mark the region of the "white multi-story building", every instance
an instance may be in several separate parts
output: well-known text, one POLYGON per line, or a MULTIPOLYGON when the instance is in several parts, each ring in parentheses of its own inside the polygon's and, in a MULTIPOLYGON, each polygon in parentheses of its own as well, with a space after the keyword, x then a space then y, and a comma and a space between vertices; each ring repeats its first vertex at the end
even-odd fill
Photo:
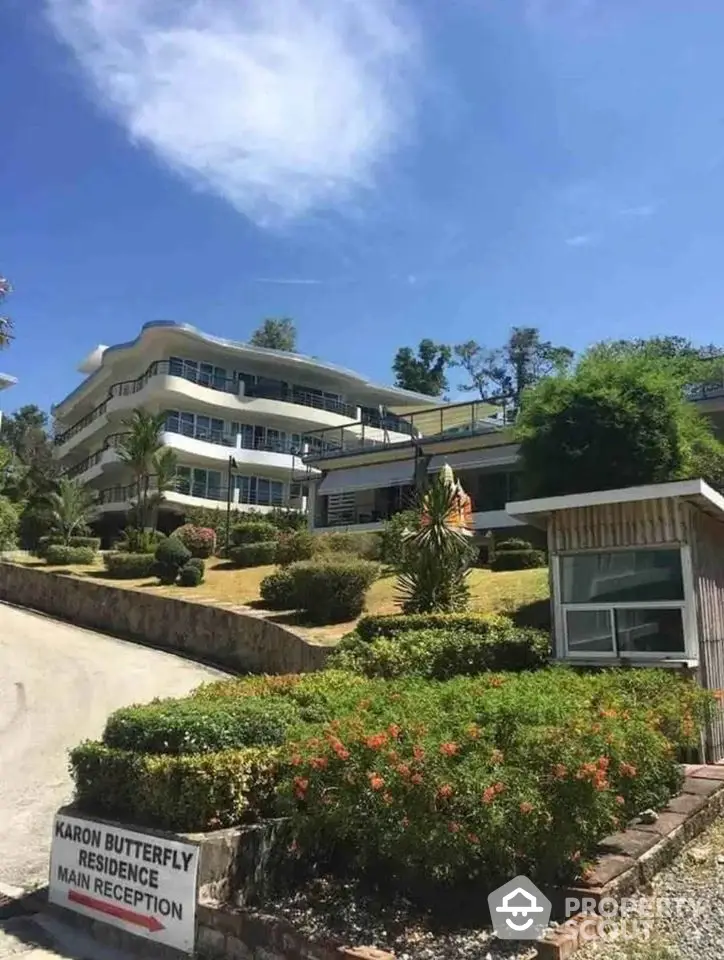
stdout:
POLYGON ((98 346, 78 368, 86 376, 79 386, 52 409, 56 423, 56 451, 64 473, 97 489, 101 514, 126 514, 134 494, 130 469, 117 454, 134 407, 166 415, 162 442, 177 453, 178 469, 175 488, 164 495, 164 509, 180 513, 188 506, 224 506, 229 486, 232 509, 266 512, 278 506, 306 509, 306 489, 300 467, 302 454, 323 442, 308 435, 326 428, 337 428, 343 436, 352 438, 364 432, 366 440, 404 440, 410 425, 397 414, 434 403, 432 398, 369 382, 364 376, 306 356, 260 348, 207 335, 192 327, 170 322, 147 323, 135 340, 110 347, 98 346))

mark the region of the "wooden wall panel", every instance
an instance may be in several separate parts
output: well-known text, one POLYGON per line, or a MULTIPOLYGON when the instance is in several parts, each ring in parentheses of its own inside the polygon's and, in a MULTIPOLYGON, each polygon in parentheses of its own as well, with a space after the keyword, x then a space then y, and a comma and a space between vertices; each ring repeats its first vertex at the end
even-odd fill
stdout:
POLYGON ((689 513, 687 504, 678 499, 667 498, 645 501, 575 508, 554 513, 550 519, 549 545, 552 552, 557 553, 572 550, 652 545, 668 543, 689 543, 689 513))

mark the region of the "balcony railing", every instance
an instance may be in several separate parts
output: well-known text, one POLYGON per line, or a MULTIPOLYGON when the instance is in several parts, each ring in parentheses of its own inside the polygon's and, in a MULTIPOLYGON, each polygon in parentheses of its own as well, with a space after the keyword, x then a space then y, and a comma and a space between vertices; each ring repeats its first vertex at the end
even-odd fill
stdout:
POLYGON ((237 445, 237 434, 215 430, 194 428, 181 426, 177 429, 166 425, 165 431, 235 449, 237 448, 279 453, 291 455, 300 455, 302 451, 301 444, 288 439, 273 441, 254 437, 251 441, 239 433, 240 441, 237 445))
POLYGON ((99 463, 103 455, 107 449, 119 447, 124 439, 128 435, 125 433, 121 433, 111 435, 107 437, 102 447, 86 458, 82 461, 72 466, 62 474, 68 479, 73 479, 99 463))
MULTIPOLYGON (((241 381, 216 375, 176 361, 158 360, 151 363, 146 371, 136 379, 118 382, 111 385, 108 397, 99 405, 61 434, 55 437, 55 445, 63 445, 106 412, 109 401, 117 397, 132 396, 142 390, 153 377, 162 375, 175 376, 210 389, 234 395, 240 395, 241 381)), ((247 386, 244 395, 250 398, 266 398, 340 414, 353 421, 357 416, 358 408, 351 404, 288 385, 273 385, 261 383, 247 386)))
MULTIPOLYGON (((177 478, 168 492, 176 492, 181 494, 218 502, 226 502, 228 486, 197 482, 183 478, 177 478)), ((245 491, 239 487, 236 500, 232 489, 232 502, 258 506, 289 506, 288 502, 285 498, 284 494, 280 495, 270 491, 269 497, 261 498, 257 492, 245 491)), ((102 505, 115 503, 126 504, 136 499, 138 495, 138 489, 136 483, 124 486, 117 486, 100 491, 98 499, 98 503, 102 505)), ((155 492, 155 488, 152 484, 150 492, 155 492)))

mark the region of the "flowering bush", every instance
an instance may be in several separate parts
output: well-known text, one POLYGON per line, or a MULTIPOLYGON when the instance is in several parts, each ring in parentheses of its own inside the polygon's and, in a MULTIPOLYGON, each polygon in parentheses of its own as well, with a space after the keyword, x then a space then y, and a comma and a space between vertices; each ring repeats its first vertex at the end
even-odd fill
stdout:
POLYGON ((214 529, 197 526, 190 524, 185 524, 174 531, 173 536, 181 541, 190 552, 192 557, 205 559, 213 556, 216 548, 216 534, 214 529))
POLYGON ((706 703, 697 687, 670 675, 651 681, 630 680, 615 671, 585 676, 557 669, 528 674, 460 678, 446 683, 371 681, 351 711, 286 748, 287 768, 279 789, 291 814, 300 853, 319 860, 341 852, 356 872, 381 871, 410 886, 463 883, 480 878, 491 886, 521 872, 540 882, 564 882, 577 874, 599 840, 647 806, 662 806, 681 784, 675 748, 695 741, 706 703), (645 699, 655 689, 658 699, 645 699))

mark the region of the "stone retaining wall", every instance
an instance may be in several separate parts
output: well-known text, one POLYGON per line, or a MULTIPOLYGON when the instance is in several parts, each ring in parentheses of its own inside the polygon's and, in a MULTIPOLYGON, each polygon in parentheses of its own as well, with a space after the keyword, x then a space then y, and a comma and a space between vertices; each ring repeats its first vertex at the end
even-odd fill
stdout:
POLYGON ((317 671, 322 668, 330 651, 329 647, 311 643, 285 627, 271 621, 204 604, 121 588, 0 561, 0 600, 37 610, 79 626, 137 641, 158 648, 204 660, 235 672, 281 674, 317 671))

